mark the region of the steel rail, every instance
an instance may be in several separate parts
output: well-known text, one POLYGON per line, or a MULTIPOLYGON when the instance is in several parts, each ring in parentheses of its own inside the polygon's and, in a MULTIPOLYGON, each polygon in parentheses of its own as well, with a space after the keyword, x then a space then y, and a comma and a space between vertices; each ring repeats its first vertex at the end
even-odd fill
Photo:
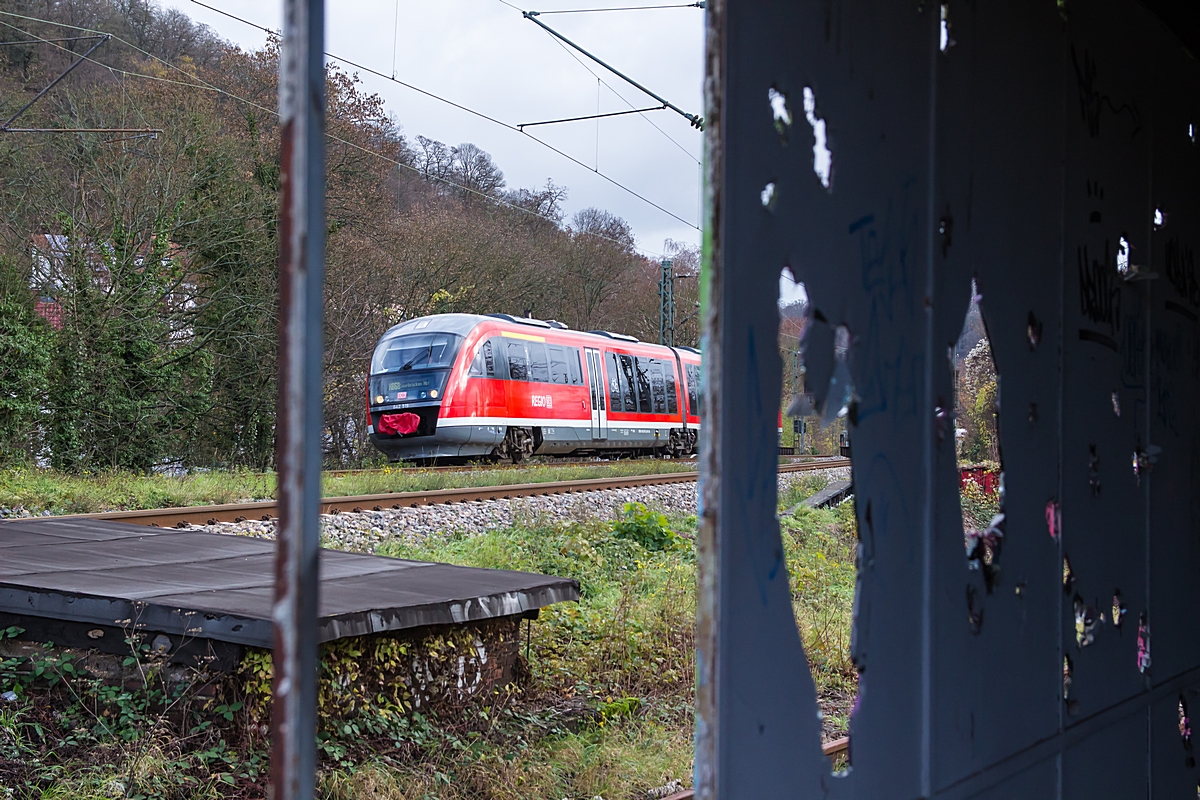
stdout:
MULTIPOLYGON (((660 474, 479 487, 471 487, 324 498, 320 502, 320 514, 390 510, 411 507, 567 494, 698 481, 698 472, 658 473, 660 474)), ((162 527, 179 527, 251 520, 265 521, 277 518, 278 504, 274 500, 245 503, 34 517, 28 520, 74 520, 95 519, 162 527)), ((851 466, 849 458, 819 462, 783 465, 778 468, 781 473, 812 471, 851 466)))

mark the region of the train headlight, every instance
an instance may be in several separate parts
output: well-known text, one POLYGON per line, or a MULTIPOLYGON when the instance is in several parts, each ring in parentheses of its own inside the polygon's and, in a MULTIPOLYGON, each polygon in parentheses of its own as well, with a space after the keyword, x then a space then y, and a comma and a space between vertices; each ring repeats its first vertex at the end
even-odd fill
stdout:
POLYGON ((380 395, 376 396, 375 400, 377 404, 381 404, 383 403, 385 399, 383 395, 380 395))
POLYGON ((438 396, 438 391, 436 390, 431 390, 430 393, 430 397, 433 398, 437 398, 438 396))

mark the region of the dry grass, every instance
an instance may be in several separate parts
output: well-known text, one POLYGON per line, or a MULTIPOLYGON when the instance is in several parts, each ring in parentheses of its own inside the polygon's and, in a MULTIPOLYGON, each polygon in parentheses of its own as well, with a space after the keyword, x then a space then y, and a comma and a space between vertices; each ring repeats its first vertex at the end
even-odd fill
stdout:
MULTIPOLYGON (((27 468, 0 469, 0 507, 21 507, 37 513, 47 510, 54 514, 88 513, 105 511, 181 507, 274 499, 275 474, 246 471, 214 471, 175 476, 138 474, 120 471, 78 474, 27 468)), ((695 464, 662 460, 629 460, 570 466, 549 463, 532 465, 521 469, 500 469, 483 466, 469 471, 444 472, 391 468, 324 477, 324 496, 340 496, 543 482, 695 471, 695 464)))

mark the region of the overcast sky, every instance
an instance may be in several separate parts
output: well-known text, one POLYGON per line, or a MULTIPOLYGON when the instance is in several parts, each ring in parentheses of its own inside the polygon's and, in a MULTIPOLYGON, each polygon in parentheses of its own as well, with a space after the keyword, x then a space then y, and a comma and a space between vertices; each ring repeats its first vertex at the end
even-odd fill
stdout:
MULTIPOLYGON (((498 0, 339 0, 327 3, 327 51, 385 73, 399 79, 512 124, 597 113, 597 75, 613 89, 600 86, 599 106, 601 113, 655 105, 655 101, 585 58, 586 69, 547 33, 498 0)), ((382 78, 361 74, 364 89, 379 94, 407 137, 422 135, 454 145, 471 141, 490 153, 504 172, 509 187, 536 187, 549 179, 568 188, 567 215, 591 205, 605 209, 630 221, 642 251, 657 256, 667 238, 698 245, 701 134, 682 117, 669 110, 600 120, 590 121, 535 127, 528 131, 585 163, 584 169, 526 137, 423 96, 382 78), (591 172, 598 163, 599 171, 686 221, 681 222, 591 172)), ((704 12, 696 7, 654 10, 544 15, 542 21, 684 110, 702 116, 704 12)), ((265 43, 266 34, 186 0, 160 0, 164 6, 177 8, 245 49, 257 49, 265 43)), ((207 4, 276 30, 281 26, 282 0, 203 0, 207 4)), ((513 5, 536 11, 675 3, 690 0, 512 0, 513 5)))

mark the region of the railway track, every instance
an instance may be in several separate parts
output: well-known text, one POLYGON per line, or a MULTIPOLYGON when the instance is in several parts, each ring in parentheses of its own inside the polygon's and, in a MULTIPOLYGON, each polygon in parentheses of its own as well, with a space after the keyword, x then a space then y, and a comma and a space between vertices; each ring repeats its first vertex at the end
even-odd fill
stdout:
MULTIPOLYGON (((323 514, 372 511, 434 505, 577 493, 697 481, 698 472, 677 472, 647 475, 480 487, 471 487, 326 498, 322 499, 320 509, 323 514)), ((81 519, 98 519, 161 527, 180 527, 242 521, 250 519, 269 520, 276 516, 277 504, 274 500, 245 503, 96 513, 31 518, 60 520, 81 519)), ((810 471, 850 466, 850 459, 831 459, 822 461, 780 465, 779 473, 810 471)))
MULTIPOLYGON (((405 466, 378 468, 326 470, 321 474, 326 477, 343 477, 355 475, 382 474, 400 472, 422 472, 447 473, 481 471, 521 470, 533 467, 593 467, 614 464, 654 460, 649 458, 631 459, 553 460, 526 462, 519 464, 491 464, 485 463, 449 466, 405 466)), ((790 463, 806 463, 823 459, 837 458, 837 456, 820 455, 816 456, 780 456, 791 459, 790 463)), ((696 464, 696 457, 685 459, 673 459, 666 463, 696 464)))

